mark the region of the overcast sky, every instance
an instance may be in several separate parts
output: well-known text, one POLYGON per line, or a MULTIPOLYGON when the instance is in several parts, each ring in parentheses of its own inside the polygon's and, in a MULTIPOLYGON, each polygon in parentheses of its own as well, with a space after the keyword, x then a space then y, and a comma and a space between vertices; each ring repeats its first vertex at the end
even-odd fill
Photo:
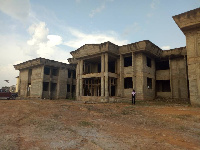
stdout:
POLYGON ((67 62, 67 58, 71 57, 70 51, 75 50, 85 44, 100 43, 110 41, 118 45, 123 45, 144 40, 149 40, 164 50, 168 49, 186 46, 185 37, 173 20, 172 16, 200 7, 200 0, 0 0, 0 88, 3 86, 10 86, 16 84, 16 77, 20 73, 14 69, 13 65, 35 58, 40 57, 46 58, 62 62, 67 62), (3 80, 8 80, 11 82, 7 83, 3 80))

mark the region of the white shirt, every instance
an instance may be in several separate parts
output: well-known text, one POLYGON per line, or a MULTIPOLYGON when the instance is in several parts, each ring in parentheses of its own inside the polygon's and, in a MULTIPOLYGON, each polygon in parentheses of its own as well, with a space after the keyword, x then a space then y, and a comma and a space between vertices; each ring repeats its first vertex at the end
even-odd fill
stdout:
POLYGON ((132 92, 133 97, 136 93, 137 92, 132 92))

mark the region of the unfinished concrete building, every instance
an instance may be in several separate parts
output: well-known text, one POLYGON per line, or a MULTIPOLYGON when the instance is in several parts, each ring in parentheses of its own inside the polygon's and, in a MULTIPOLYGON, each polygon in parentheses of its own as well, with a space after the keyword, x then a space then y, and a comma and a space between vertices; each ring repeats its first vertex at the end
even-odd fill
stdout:
POLYGON ((126 100, 131 98, 131 93, 134 88, 137 94, 137 99, 144 100, 150 100, 157 97, 172 98, 180 98, 184 100, 188 99, 188 86, 186 50, 186 47, 164 51, 150 41, 146 40, 122 46, 118 46, 110 42, 107 42, 99 44, 87 44, 74 51, 70 52, 74 59, 67 59, 71 63, 77 63, 76 72, 76 96, 78 100, 89 101, 109 102, 126 100))
POLYGON ((47 59, 41 58, 37 58, 32 60, 31 60, 15 65, 14 66, 15 69, 20 71, 19 78, 19 84, 18 95, 22 98, 33 98, 52 99, 60 99, 71 98, 75 96, 75 87, 76 83, 75 74, 75 66, 47 59))
POLYGON ((186 37, 187 58, 188 66, 189 90, 190 88, 190 98, 191 104, 200 106, 200 8, 198 8, 193 10, 192 10, 173 17, 173 18, 186 37))

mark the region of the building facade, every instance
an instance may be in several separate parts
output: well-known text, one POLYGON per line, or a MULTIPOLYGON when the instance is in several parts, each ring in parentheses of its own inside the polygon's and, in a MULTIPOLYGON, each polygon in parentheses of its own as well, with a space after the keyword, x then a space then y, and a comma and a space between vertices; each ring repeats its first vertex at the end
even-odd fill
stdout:
POLYGON ((177 48, 169 50, 161 50, 158 46, 147 40, 121 46, 116 45, 108 41, 108 42, 97 44, 85 44, 70 54, 74 57, 68 59, 70 65, 42 58, 38 58, 13 66, 20 71, 19 82, 19 90, 18 92, 21 97, 32 97, 56 99, 61 98, 66 98, 75 96, 77 100, 87 101, 110 102, 121 101, 131 99, 131 93, 134 88, 136 91, 136 99, 141 100, 151 100, 159 97, 166 98, 179 99, 183 101, 190 101, 192 105, 200 105, 200 33, 200 8, 198 8, 172 17, 186 37, 186 47, 177 48))
POLYGON ((52 99, 60 99, 71 98, 75 97, 75 87, 76 83, 75 74, 75 66, 59 62, 52 60, 41 58, 38 58, 31 60, 15 65, 14 66, 15 69, 20 71, 19 78, 19 84, 18 95, 22 98, 33 98, 52 99))
POLYGON ((187 58, 188 70, 189 87, 190 95, 190 100, 192 105, 199 105, 200 107, 200 8, 198 8, 175 16, 173 18, 176 23, 186 37, 187 58))
POLYGON ((155 97, 172 98, 176 98, 184 100, 188 100, 188 88, 187 65, 187 56, 185 47, 164 51, 150 41, 146 40, 122 46, 118 46, 110 42, 107 42, 99 44, 87 44, 74 51, 70 52, 74 59, 67 59, 71 63, 77 62, 76 73, 76 96, 78 100, 89 101, 95 101, 107 102, 120 101, 124 99, 130 99, 132 90, 135 89, 137 94, 136 98, 142 100, 149 100, 157 98, 155 97))

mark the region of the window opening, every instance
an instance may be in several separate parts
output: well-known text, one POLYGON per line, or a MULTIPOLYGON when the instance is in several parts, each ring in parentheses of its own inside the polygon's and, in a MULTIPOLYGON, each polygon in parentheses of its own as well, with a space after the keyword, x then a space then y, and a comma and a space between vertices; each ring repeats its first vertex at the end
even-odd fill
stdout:
POLYGON ((170 84, 170 80, 157 80, 156 83, 156 91, 159 92, 171 92, 170 84))
POLYGON ((126 77, 128 78, 124 78, 124 87, 125 89, 132 88, 133 88, 133 86, 132 77, 126 77))
POLYGON ((51 91, 56 91, 57 83, 51 83, 51 91))
POLYGON ((52 75, 54 76, 58 76, 58 74, 59 70, 55 68, 55 69, 52 70, 52 75))
POLYGON ((125 57, 124 60, 124 67, 132 66, 132 56, 128 56, 130 57, 125 57))
POLYGON ((67 92, 70 92, 70 84, 67 84, 67 92))
POLYGON ((48 91, 49 89, 49 82, 43 82, 43 91, 48 91))
POLYGON ((148 89, 152 89, 152 78, 148 78, 147 76, 147 87, 148 89))
POLYGON ((98 73, 102 72, 101 71, 101 63, 98 63, 98 73))
POLYGON ((111 62, 109 62, 108 65, 108 72, 116 73, 115 72, 115 61, 111 62))
POLYGON ((68 70, 68 78, 71 78, 71 70, 68 70))
POLYGON ((147 62, 147 66, 150 67, 151 67, 151 59, 148 57, 146 57, 147 62))
POLYGON ((156 64, 156 70, 168 70, 169 68, 169 60, 165 61, 157 62, 156 64))
POLYGON ((44 67, 44 74, 46 75, 50 75, 50 68, 48 67, 44 67))

